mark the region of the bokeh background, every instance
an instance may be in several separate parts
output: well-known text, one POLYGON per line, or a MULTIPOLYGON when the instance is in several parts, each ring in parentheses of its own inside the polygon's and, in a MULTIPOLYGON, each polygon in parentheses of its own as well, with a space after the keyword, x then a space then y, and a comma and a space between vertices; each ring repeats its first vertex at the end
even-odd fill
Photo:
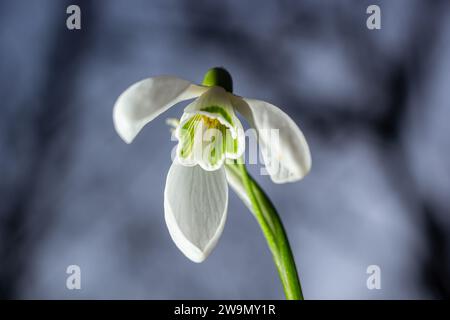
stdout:
POLYGON ((251 214, 231 191, 228 221, 218 246, 203 264, 195 264, 186 259, 172 243, 163 218, 163 190, 173 144, 164 118, 181 116, 183 105, 176 106, 145 128, 131 146, 122 142, 113 129, 111 109, 117 96, 133 82, 152 75, 171 74, 199 82, 207 68, 223 65, 233 74, 236 94, 267 100, 283 108, 301 127, 310 144, 314 169, 300 184, 274 185, 267 176, 256 176, 279 209, 291 242, 307 299, 384 299, 449 298, 450 289, 450 122, 450 1, 403 0, 389 1, 203 1, 143 0, 115 1, 0 0, 0 298, 249 299, 284 298, 271 257, 260 230, 251 214), (82 267, 82 290, 66 290, 66 268, 73 263, 82 267), (66 27, 66 7, 78 3, 82 12, 81 31, 69 31, 66 27), (366 9, 371 3, 381 6, 382 30, 371 31, 366 28, 366 9), (366 268, 373 264, 380 265, 382 290, 368 290, 366 268))

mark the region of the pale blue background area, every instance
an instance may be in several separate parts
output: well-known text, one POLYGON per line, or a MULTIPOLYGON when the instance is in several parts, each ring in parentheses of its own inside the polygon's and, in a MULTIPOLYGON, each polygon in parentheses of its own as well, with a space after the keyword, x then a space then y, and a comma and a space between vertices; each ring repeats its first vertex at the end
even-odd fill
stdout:
POLYGON ((143 1, 11 1, 0 0, 0 297, 9 298, 279 299, 283 295, 271 257, 256 222, 236 196, 230 191, 229 214, 222 238, 206 262, 194 265, 177 250, 166 229, 163 213, 163 190, 173 145, 164 118, 181 116, 182 105, 175 107, 146 127, 131 146, 122 142, 113 129, 111 113, 114 100, 130 84, 145 77, 169 73, 198 82, 208 68, 220 65, 232 72, 236 94, 271 101, 290 114, 307 136, 313 157, 313 171, 300 183, 274 186, 267 177, 256 176, 281 213, 296 259, 307 299, 449 298, 450 158, 450 3, 446 1, 143 1), (65 7, 78 2, 82 11, 82 31, 67 31, 65 7), (365 25, 367 5, 376 3, 382 7, 382 30, 368 31, 365 25), (82 291, 67 291, 65 268, 72 263, 82 268, 82 291), (382 269, 382 290, 366 289, 366 268, 375 263, 382 269))

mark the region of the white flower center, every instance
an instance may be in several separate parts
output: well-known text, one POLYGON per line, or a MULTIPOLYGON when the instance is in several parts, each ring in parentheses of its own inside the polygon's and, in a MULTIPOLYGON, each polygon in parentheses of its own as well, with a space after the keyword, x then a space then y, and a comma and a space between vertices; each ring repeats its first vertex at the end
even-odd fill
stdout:
POLYGON ((186 108, 176 132, 176 136, 179 141, 177 152, 178 158, 181 164, 191 166, 198 164, 205 170, 211 171, 219 169, 223 164, 226 158, 237 159, 243 153, 245 146, 245 141, 244 134, 241 123, 234 113, 233 108, 228 97, 229 93, 220 88, 213 87, 186 108))

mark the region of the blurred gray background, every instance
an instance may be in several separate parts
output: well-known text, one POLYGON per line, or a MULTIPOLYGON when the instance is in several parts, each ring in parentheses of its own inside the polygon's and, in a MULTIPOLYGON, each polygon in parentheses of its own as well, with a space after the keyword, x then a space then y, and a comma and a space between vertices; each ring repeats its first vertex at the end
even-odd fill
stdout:
POLYGON ((163 217, 163 190, 173 145, 164 118, 181 116, 183 105, 176 106, 145 128, 132 145, 123 143, 113 129, 111 112, 115 99, 130 84, 148 76, 170 74, 199 82, 207 68, 223 65, 233 74, 236 94, 269 101, 281 107, 300 125, 311 146, 313 170, 301 183, 274 186, 268 177, 256 176, 280 212, 292 244, 306 299, 386 299, 449 298, 450 289, 450 213, 450 1, 401 0, 391 1, 147 1, 143 0, 115 1, 0 0, 0 298, 245 299, 278 299, 284 296, 268 249, 256 221, 234 194, 230 193, 228 222, 216 249, 203 264, 194 264, 184 257, 171 241, 163 217), (81 5, 83 30, 70 32, 66 27, 66 7, 71 4, 81 5), (66 290, 66 268, 73 263, 82 267, 82 290, 66 290), (366 28, 366 7, 371 4, 381 5, 382 30, 371 31, 366 28), (373 264, 380 265, 382 290, 366 289, 366 267, 373 264))

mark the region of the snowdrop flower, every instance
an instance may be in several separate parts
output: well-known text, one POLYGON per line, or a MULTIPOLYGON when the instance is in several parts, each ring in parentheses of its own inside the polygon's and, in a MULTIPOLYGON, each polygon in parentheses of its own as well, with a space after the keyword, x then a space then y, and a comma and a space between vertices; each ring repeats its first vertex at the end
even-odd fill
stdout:
MULTIPOLYGON (((277 107, 264 101, 244 98, 231 94, 231 78, 229 91, 217 86, 208 86, 208 72, 202 85, 197 85, 189 81, 171 76, 160 76, 145 79, 132 85, 120 95, 115 104, 113 112, 113 119, 116 131, 126 143, 131 143, 144 126, 168 109, 181 101, 194 99, 186 108, 174 133, 178 141, 176 156, 167 175, 164 197, 165 220, 171 236, 178 248, 190 259, 195 262, 202 262, 209 254, 216 244, 223 230, 227 215, 228 193, 227 174, 224 167, 225 159, 239 159, 245 150, 245 136, 241 122, 236 115, 236 111, 240 113, 258 133, 260 148, 265 164, 277 159, 278 168, 268 170, 274 183, 281 183, 297 181, 307 174, 311 166, 311 157, 307 143, 301 131, 290 117, 277 107), (279 129, 279 144, 272 145, 264 130, 279 129)), ((238 193, 243 190, 239 180, 229 175, 229 183, 238 193)))

